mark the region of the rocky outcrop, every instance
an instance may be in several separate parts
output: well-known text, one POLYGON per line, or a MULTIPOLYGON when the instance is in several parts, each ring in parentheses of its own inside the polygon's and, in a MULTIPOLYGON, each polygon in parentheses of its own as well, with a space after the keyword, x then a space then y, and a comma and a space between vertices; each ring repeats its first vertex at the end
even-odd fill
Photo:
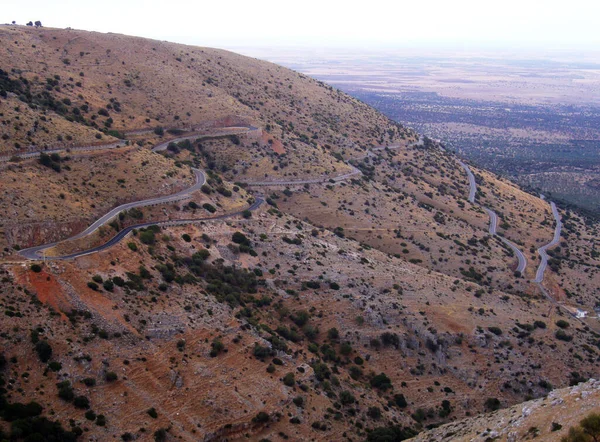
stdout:
POLYGON ((600 412, 600 381, 592 379, 576 386, 552 391, 546 397, 522 403, 511 407, 475 417, 447 424, 432 430, 420 434, 411 440, 415 442, 462 441, 484 442, 489 440, 510 442, 530 439, 534 437, 546 441, 560 441, 567 433, 570 427, 577 425, 582 418, 593 412, 600 412))

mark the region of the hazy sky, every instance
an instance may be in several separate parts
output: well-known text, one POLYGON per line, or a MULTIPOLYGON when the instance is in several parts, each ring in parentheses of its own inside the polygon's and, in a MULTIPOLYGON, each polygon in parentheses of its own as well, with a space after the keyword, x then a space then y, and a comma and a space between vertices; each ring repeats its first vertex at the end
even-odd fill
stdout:
POLYGON ((556 46, 592 47, 600 45, 600 1, 585 0, 410 0, 331 1, 327 0, 227 0, 166 1, 114 0, 91 1, 87 0, 1 0, 0 22, 8 23, 14 20, 22 24, 30 20, 40 20, 47 26, 122 33, 184 43, 222 47, 236 47, 257 45, 360 46, 476 45, 539 47, 550 49, 556 46))

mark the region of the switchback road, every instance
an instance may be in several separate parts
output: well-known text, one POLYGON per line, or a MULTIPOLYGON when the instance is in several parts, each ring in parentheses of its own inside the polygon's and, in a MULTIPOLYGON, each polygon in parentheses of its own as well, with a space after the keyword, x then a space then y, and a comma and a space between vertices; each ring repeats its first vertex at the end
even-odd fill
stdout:
MULTIPOLYGON (((190 194, 200 189, 206 182, 206 177, 203 171, 198 169, 192 168, 195 176, 195 184, 188 188, 174 194, 155 198, 123 204, 113 209, 98 219, 85 230, 66 240, 76 240, 86 236, 92 233, 102 226, 106 224, 121 212, 126 210, 177 201, 188 198, 190 194)), ((57 245, 58 241, 54 243, 47 244, 20 250, 19 254, 28 259, 42 259, 41 252, 57 245)))
MULTIPOLYGON (((92 254, 108 249, 119 242, 135 229, 140 229, 156 225, 162 227, 195 224, 207 221, 221 220, 234 217, 242 214, 245 210, 254 211, 265 201, 258 196, 253 204, 243 211, 238 211, 233 213, 210 217, 176 220, 171 220, 155 222, 148 222, 130 226, 120 231, 106 243, 96 247, 83 251, 77 252, 67 255, 55 257, 49 257, 46 259, 61 260, 68 260, 92 254)), ((44 248, 51 247, 52 245, 42 246, 44 248)), ((39 258, 28 258, 31 259, 41 259, 39 258)))
MULTIPOLYGON (((562 224, 561 220, 560 215, 554 202, 550 202, 552 213, 556 222, 556 225, 552 241, 538 249, 538 252, 541 258, 541 260, 537 270, 536 275, 534 282, 542 284, 543 280, 545 271, 547 267, 548 262, 548 258, 547 249, 551 248, 559 243, 562 228, 562 224)), ((545 199, 542 194, 542 199, 545 199)))
MULTIPOLYGON (((513 251, 518 260, 517 270, 521 273, 525 271, 527 263, 526 257, 514 243, 504 237, 497 234, 497 230, 498 218, 496 213, 492 210, 486 207, 480 205, 490 218, 489 231, 491 235, 496 236, 513 251)), ((463 167, 467 174, 469 182, 469 194, 468 201, 475 204, 475 197, 477 189, 474 175, 467 164, 459 160, 459 164, 463 167)))
POLYGON ((70 152, 85 152, 98 150, 113 149, 125 146, 127 141, 122 140, 120 141, 107 144, 83 146, 69 147, 58 147, 44 150, 40 150, 11 154, 13 155, 0 156, 0 162, 7 162, 14 158, 29 159, 39 157, 42 152, 49 155, 53 153, 70 152))

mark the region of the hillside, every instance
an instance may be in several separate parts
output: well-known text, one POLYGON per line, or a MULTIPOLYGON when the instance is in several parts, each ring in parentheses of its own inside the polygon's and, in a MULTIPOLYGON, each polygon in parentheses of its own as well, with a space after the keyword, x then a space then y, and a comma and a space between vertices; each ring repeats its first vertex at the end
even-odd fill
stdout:
POLYGON ((0 254, 1 354, 0 429, 14 432, 22 417, 32 429, 40 414, 63 425, 62 439, 183 440, 374 440, 391 427, 407 438, 426 428, 547 395, 552 390, 599 376, 600 328, 592 315, 598 301, 600 254, 596 252, 596 226, 575 213, 561 210, 560 242, 549 248, 549 262, 540 284, 533 283, 542 256, 536 250, 552 241, 557 225, 550 203, 487 171, 463 163, 442 146, 390 120, 354 98, 291 70, 229 52, 112 34, 1 25, 0 154, 0 254), (524 254, 527 266, 520 273, 518 257, 506 241, 524 254), (490 233, 490 211, 497 215, 497 224, 490 233), (576 309, 587 310, 588 318, 574 318, 576 309))
POLYGON ((505 441, 528 440, 536 438, 546 441, 559 441, 567 435, 569 428, 577 426, 582 418, 591 413, 597 413, 600 409, 600 383, 594 379, 576 386, 553 391, 543 398, 525 402, 521 404, 480 416, 445 425, 433 430, 425 432, 410 440, 414 442, 437 441, 483 441, 492 439, 498 441, 505 441))

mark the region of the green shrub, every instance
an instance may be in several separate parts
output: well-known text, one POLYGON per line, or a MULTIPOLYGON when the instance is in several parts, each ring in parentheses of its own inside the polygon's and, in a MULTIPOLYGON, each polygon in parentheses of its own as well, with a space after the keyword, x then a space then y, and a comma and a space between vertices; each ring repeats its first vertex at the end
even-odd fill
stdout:
POLYGON ((340 353, 345 356, 347 356, 351 354, 352 352, 352 348, 350 344, 346 342, 340 345, 340 353))
POLYGON ((48 367, 51 371, 56 372, 60 371, 62 369, 62 365, 61 363, 56 361, 53 361, 48 364, 48 367))
POLYGON ((295 377, 293 373, 289 372, 284 376, 283 381, 284 385, 291 387, 295 385, 295 377))
POLYGON ((153 435, 154 439, 155 442, 165 442, 167 439, 167 430, 163 428, 159 428, 161 429, 156 430, 153 435))
POLYGON ((38 273, 42 271, 42 267, 40 265, 36 264, 32 264, 30 267, 30 268, 33 272, 38 273))
POLYGON ((409 405, 408 404, 403 394, 395 394, 394 397, 394 404, 400 408, 405 408, 409 405))
POLYGON ((253 350, 253 355, 258 358, 261 359, 265 358, 275 353, 272 350, 267 347, 262 346, 258 344, 255 344, 255 346, 253 350))
POLYGON ((330 328, 327 333, 329 339, 332 340, 338 340, 339 338, 339 332, 337 328, 330 328))
POLYGON ((369 407, 366 415, 373 419, 377 420, 381 418, 382 414, 380 409, 378 408, 380 407, 369 407))
POLYGON ((139 234, 139 238, 142 243, 148 245, 153 245, 155 242, 155 233, 151 230, 145 230, 139 234))
POLYGON ((398 335, 394 333, 388 332, 383 332, 380 338, 381 339, 381 343, 385 346, 392 346, 392 344, 395 348, 399 348, 400 342, 398 335))
POLYGON ((353 365, 349 368, 349 372, 350 376, 353 380, 357 380, 361 378, 363 374, 363 372, 361 368, 357 366, 353 365))
POLYGON ((499 327, 493 326, 492 327, 488 327, 488 330, 492 333, 498 336, 502 335, 502 331, 499 327))
POLYGON ((373 376, 370 381, 370 385, 374 388, 376 388, 382 390, 386 390, 392 387, 391 381, 389 377, 384 373, 380 373, 380 374, 373 376))
POLYGON ((401 441, 412 438, 418 434, 418 431, 411 429, 413 428, 407 427, 392 426, 388 427, 382 427, 376 428, 367 433, 367 442, 386 442, 395 441, 393 442, 401 441))
POLYGON ((82 395, 81 395, 74 398, 73 401, 74 406, 81 409, 89 409, 90 407, 89 399, 86 397, 82 395))
POLYGON ((69 402, 73 401, 75 397, 74 391, 69 381, 63 381, 61 382, 56 384, 56 385, 58 389, 58 396, 62 399, 69 402))
POLYGON ((501 405, 500 401, 496 398, 489 398, 485 401, 484 405, 486 409, 490 411, 494 411, 500 409, 501 405))
POLYGON ((201 206, 210 213, 214 213, 216 212, 216 208, 212 205, 208 203, 205 203, 201 206))
POLYGON ((242 233, 238 231, 232 235, 232 241, 237 244, 241 244, 251 246, 251 243, 249 239, 242 233))
POLYGON ((269 422, 270 418, 268 414, 266 412, 260 411, 252 420, 252 422, 259 424, 269 422))
POLYGON ((341 404, 344 405, 349 405, 355 403, 356 401, 355 397, 349 391, 345 390, 340 393, 339 398, 341 404))
POLYGON ((558 339, 562 341, 569 342, 574 338, 572 336, 567 334, 564 330, 561 329, 556 331, 555 336, 558 339))
POLYGON ((294 313, 292 317, 292 319, 297 326, 301 327, 303 326, 309 321, 310 315, 306 310, 302 310, 294 313))
MULTIPOLYGON (((570 428, 568 434, 560 440, 562 442, 594 442, 600 440, 600 414, 592 413, 581 420, 578 426, 570 428)), ((556 431, 561 428, 560 424, 553 423, 552 427, 552 431, 556 431)))
POLYGON ((41 362, 48 362, 52 355, 52 348, 48 342, 44 340, 39 342, 35 345, 35 349, 41 362))
POLYGON ((210 355, 211 357, 215 357, 225 350, 225 346, 222 341, 216 338, 215 338, 211 344, 211 350, 210 355))
POLYGON ((149 409, 148 408, 147 412, 149 416, 155 419, 158 417, 158 414, 155 408, 153 407, 149 409))

